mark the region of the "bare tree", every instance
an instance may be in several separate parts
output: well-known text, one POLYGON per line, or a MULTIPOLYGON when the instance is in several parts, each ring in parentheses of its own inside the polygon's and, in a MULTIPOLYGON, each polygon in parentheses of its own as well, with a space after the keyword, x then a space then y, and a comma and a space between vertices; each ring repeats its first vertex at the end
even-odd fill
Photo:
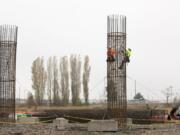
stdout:
POLYGON ((31 92, 28 92, 27 100, 27 104, 28 108, 31 108, 34 104, 35 106, 34 98, 31 92))
POLYGON ((60 104, 60 90, 58 80, 58 74, 57 59, 55 55, 53 58, 52 67, 53 65, 53 104, 56 105, 60 104))
POLYGON ((60 61, 60 72, 61 80, 60 80, 62 95, 62 101, 63 105, 67 105, 69 102, 69 77, 68 62, 68 58, 65 56, 61 58, 60 61))
POLYGON ((52 103, 52 96, 53 82, 53 68, 52 57, 49 57, 47 64, 47 88, 48 100, 50 106, 52 103))
POLYGON ((72 104, 75 105, 79 104, 81 102, 80 100, 81 84, 81 61, 80 56, 73 55, 72 54, 70 58, 71 70, 71 83, 72 99, 72 104))
POLYGON ((80 104, 81 102, 80 98, 81 88, 81 60, 80 56, 81 55, 77 56, 77 67, 76 71, 77 81, 76 79, 77 83, 76 82, 77 89, 77 93, 76 97, 77 101, 77 104, 80 104))
POLYGON ((33 61, 32 68, 32 87, 35 91, 35 98, 37 105, 41 105, 43 101, 45 92, 45 87, 47 76, 46 72, 44 68, 44 59, 39 57, 37 59, 33 61))
POLYGON ((89 88, 88 84, 89 82, 90 72, 91 68, 89 64, 89 57, 87 56, 85 56, 84 60, 84 64, 83 79, 83 91, 85 100, 85 104, 89 104, 89 88))

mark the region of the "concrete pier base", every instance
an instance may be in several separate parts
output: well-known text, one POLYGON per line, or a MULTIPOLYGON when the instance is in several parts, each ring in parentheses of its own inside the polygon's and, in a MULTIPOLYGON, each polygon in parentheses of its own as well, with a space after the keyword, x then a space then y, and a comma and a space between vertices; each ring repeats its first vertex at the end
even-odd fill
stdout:
POLYGON ((92 131, 97 132, 95 131, 104 132, 102 131, 106 132, 108 131, 111 132, 109 131, 113 132, 118 131, 118 122, 114 120, 91 120, 93 121, 89 122, 88 127, 88 131, 92 131))
POLYGON ((67 128, 68 124, 68 120, 63 118, 56 118, 53 122, 55 128, 56 126, 56 129, 63 130, 65 130, 67 128))

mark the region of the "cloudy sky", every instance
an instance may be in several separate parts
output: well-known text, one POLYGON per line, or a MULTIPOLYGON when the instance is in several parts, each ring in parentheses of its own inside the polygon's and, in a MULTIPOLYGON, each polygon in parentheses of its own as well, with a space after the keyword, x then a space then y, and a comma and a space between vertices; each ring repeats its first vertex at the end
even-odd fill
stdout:
POLYGON ((14 24, 19 27, 18 36, 17 59, 17 96, 21 90, 21 96, 25 95, 27 91, 31 90, 31 65, 33 60, 38 56, 42 56, 46 59, 50 56, 55 56, 60 57, 66 55, 74 54, 89 55, 92 68, 90 82, 90 99, 97 99, 103 97, 104 85, 103 79, 106 74, 106 49, 107 15, 116 14, 127 15, 127 46, 133 49, 133 53, 131 62, 128 66, 127 71, 129 77, 128 80, 128 98, 132 98, 134 91, 134 79, 137 79, 137 91, 142 93, 147 98, 156 100, 157 99, 165 99, 161 91, 166 88, 172 85, 175 93, 180 89, 180 70, 180 59, 179 55, 180 45, 180 4, 179 0, 97 0, 0 0, 1 4, 0 13, 0 24, 14 24))

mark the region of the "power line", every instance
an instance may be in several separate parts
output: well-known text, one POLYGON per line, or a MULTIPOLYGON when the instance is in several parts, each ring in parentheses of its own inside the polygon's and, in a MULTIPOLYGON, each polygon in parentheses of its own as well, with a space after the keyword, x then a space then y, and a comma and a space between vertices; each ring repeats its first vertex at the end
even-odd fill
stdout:
POLYGON ((94 85, 94 88, 93 86, 91 90, 93 90, 102 83, 103 83, 106 78, 106 76, 104 76, 99 82, 94 85))
MULTIPOLYGON (((156 95, 158 95, 158 94, 154 92, 149 88, 140 82, 135 79, 134 79, 131 77, 127 75, 127 78, 133 81, 137 81, 135 82, 144 88, 150 91, 147 91, 152 94, 150 95, 157 97, 159 100, 160 97, 156 95)), ((164 100, 165 99, 163 99, 163 100, 164 100)), ((162 98, 161 98, 161 99, 162 99, 162 98)))
MULTIPOLYGON (((165 100, 163 98, 158 96, 158 94, 153 91, 152 92, 152 88, 151 90, 150 88, 146 86, 142 83, 141 82, 136 80, 136 79, 133 78, 128 75, 127 74, 127 78, 132 81, 134 81, 132 82, 136 81, 136 86, 138 84, 139 85, 147 90, 148 90, 148 91, 150 94, 158 99, 161 98, 159 99, 165 100)), ((94 85, 91 89, 92 90, 96 89, 100 84, 104 82, 107 77, 108 76, 104 76, 99 82, 94 85)))

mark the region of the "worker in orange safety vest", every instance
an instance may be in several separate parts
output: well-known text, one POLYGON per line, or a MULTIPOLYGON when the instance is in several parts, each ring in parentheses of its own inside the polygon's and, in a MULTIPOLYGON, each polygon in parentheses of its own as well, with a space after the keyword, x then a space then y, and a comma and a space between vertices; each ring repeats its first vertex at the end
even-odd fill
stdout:
POLYGON ((117 59, 115 58, 116 52, 114 48, 109 47, 107 51, 107 62, 113 62, 117 59))

